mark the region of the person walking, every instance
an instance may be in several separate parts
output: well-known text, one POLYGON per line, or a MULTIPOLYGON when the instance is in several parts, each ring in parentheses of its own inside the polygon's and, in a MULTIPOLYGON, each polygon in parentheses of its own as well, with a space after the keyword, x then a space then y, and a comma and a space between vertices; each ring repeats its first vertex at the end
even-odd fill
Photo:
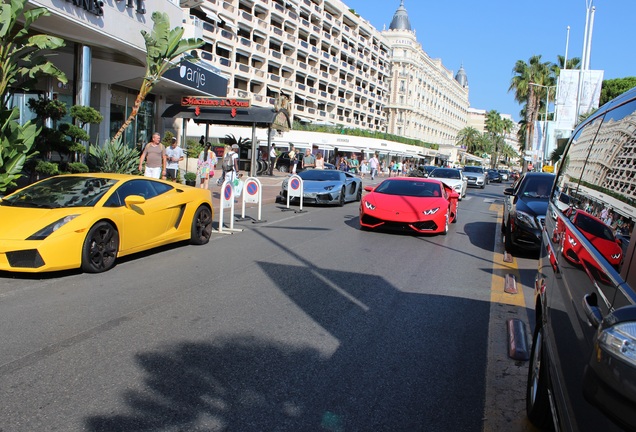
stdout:
POLYGON ((200 180, 200 187, 204 189, 209 189, 209 178, 214 175, 214 168, 217 162, 217 159, 214 153, 211 149, 211 145, 208 141, 204 150, 200 152, 197 163, 197 170, 200 180))
POLYGON ((166 167, 166 178, 172 181, 176 181, 178 175, 179 169, 179 162, 184 159, 184 153, 182 148, 177 145, 177 138, 173 137, 171 141, 171 145, 165 150, 167 162, 166 167))
POLYGON ((270 163, 269 170, 269 176, 273 176, 273 172, 275 164, 277 157, 276 149, 275 148, 275 144, 272 143, 269 154, 269 159, 270 163))
POLYGON ((379 162, 377 157, 377 153, 375 153, 369 160, 369 166, 370 170, 371 180, 375 180, 374 179, 377 174, 377 171, 379 166, 379 162))
POLYGON ((239 148, 238 144, 233 144, 230 149, 230 151, 225 154, 223 162, 224 180, 228 182, 232 182, 238 177, 239 167, 238 160, 239 162, 239 153, 238 155, 239 148))
POLYGON ((141 154, 138 168, 141 172, 144 162, 145 162, 144 176, 152 178, 159 179, 166 175, 166 155, 164 146, 160 143, 161 137, 159 133, 155 132, 152 137, 152 140, 146 145, 141 154))
POLYGON ((361 162, 360 167, 361 178, 364 178, 365 175, 369 173, 369 166, 367 161, 364 157, 361 162))

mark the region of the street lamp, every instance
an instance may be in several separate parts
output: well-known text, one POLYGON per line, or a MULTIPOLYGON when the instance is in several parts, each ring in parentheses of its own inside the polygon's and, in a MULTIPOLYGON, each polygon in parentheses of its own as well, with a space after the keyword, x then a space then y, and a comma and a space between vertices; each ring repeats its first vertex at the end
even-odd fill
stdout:
MULTIPOLYGON (((543 131, 543 144, 542 146, 544 154, 547 147, 547 125, 549 110, 549 101, 550 89, 555 88, 556 90, 556 86, 549 86, 533 83, 529 83, 530 86, 533 86, 546 89, 545 118, 544 116, 543 131)), ((541 155, 541 160, 545 160, 545 154, 541 155)))

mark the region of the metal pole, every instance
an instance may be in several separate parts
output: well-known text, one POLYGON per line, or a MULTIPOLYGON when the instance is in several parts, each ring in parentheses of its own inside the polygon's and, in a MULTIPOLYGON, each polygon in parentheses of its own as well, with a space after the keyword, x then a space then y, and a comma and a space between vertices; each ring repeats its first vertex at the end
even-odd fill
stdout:
POLYGON ((564 65, 563 69, 567 69, 568 52, 569 44, 570 26, 567 26, 566 39, 565 54, 564 61, 564 65))

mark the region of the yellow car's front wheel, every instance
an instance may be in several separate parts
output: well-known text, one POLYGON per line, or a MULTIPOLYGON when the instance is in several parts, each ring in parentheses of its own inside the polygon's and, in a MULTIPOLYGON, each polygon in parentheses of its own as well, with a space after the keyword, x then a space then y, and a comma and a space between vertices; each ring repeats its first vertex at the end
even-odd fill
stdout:
POLYGON ((211 236, 212 228, 212 211, 206 206, 202 205, 197 210, 192 221, 191 234, 191 244, 198 245, 202 245, 207 244, 211 236))
POLYGON ((82 253, 82 271, 90 273, 97 273, 109 270, 114 266, 118 251, 119 245, 119 234, 116 228, 109 222, 102 221, 94 225, 90 230, 84 242, 82 253))

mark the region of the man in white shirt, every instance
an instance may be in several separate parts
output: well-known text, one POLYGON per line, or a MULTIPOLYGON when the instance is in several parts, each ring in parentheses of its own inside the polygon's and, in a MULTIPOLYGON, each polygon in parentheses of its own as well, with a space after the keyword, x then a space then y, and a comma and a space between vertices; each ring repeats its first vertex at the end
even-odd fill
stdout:
POLYGON ((373 180, 376 175, 377 175, 377 171, 379 164, 379 162, 377 158, 377 154, 378 153, 374 154, 372 158, 369 159, 369 166, 371 173, 371 179, 373 180))
POLYGON ((273 177, 273 171, 277 156, 274 143, 273 145, 272 143, 271 148, 269 154, 270 165, 269 170, 269 175, 273 177))
POLYGON ((177 138, 173 136, 170 146, 166 150, 166 156, 167 160, 166 169, 166 175, 167 179, 174 181, 176 180, 179 169, 179 162, 184 159, 184 153, 182 148, 177 145, 177 138))

